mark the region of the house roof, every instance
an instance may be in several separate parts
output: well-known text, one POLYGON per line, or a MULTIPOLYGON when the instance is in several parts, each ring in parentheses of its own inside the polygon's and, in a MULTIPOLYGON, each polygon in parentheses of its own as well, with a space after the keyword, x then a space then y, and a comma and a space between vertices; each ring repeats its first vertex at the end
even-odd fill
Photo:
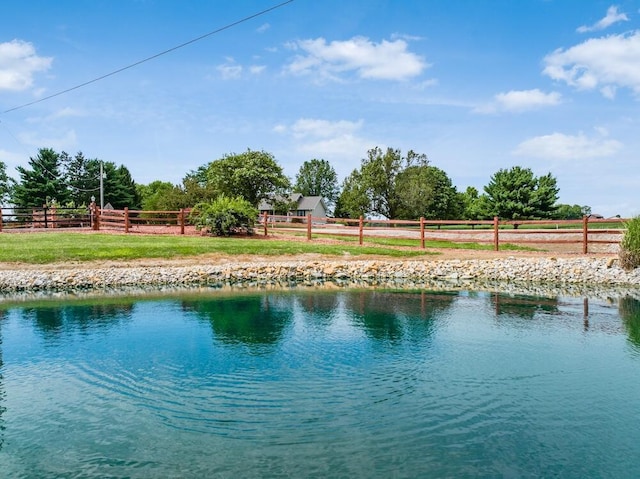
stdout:
POLYGON ((310 196, 308 197, 302 197, 298 199, 298 203, 297 208, 299 210, 307 210, 312 211, 317 207, 320 202, 323 202, 323 198, 320 196, 310 196))
MULTIPOLYGON (((313 211, 321 202, 326 211, 326 205, 322 196, 309 196, 307 197, 303 196, 299 193, 293 193, 289 196, 289 200, 297 202, 295 210, 313 211)), ((267 211, 273 209, 272 203, 267 199, 260 202, 258 209, 261 211, 267 211)), ((283 197, 275 197, 281 200, 283 197)))

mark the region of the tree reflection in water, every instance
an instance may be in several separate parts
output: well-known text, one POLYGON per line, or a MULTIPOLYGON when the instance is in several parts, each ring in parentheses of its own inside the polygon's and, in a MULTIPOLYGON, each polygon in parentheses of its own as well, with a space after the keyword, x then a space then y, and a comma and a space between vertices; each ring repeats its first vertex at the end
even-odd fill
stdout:
POLYGON ((64 305, 56 304, 27 307, 23 308, 23 315, 26 319, 34 322, 37 330, 41 332, 46 339, 53 339, 66 333, 88 333, 95 329, 106 328, 117 325, 124 321, 130 321, 135 302, 126 302, 124 303, 115 303, 71 304, 64 305))
POLYGON ((619 300, 618 307, 620 316, 623 321, 628 334, 628 338, 635 348, 640 348, 640 301, 630 296, 625 296, 619 300))
POLYGON ((253 296, 212 298, 192 301, 182 301, 183 310, 196 313, 198 317, 210 323, 216 337, 223 342, 232 343, 243 343, 247 345, 273 345, 280 341, 287 326, 292 320, 292 309, 290 305, 281 305, 276 295, 257 295, 253 296))
POLYGON ((363 328, 367 335, 375 339, 395 343, 400 342, 405 336, 423 338, 430 336, 434 319, 451 307, 459 293, 411 292, 391 292, 363 291, 361 292, 347 294, 345 304, 347 308, 353 315, 355 324, 363 328))
POLYGON ((319 293, 299 295, 297 303, 304 315, 306 322, 316 327, 325 328, 330 326, 336 313, 340 306, 340 302, 341 294, 337 294, 333 291, 324 291, 319 293))

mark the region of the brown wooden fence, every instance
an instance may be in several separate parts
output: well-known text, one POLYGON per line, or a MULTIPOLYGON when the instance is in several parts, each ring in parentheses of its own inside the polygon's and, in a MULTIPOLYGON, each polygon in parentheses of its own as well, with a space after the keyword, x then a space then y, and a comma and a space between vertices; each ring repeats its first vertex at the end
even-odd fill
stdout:
POLYGON ((94 205, 91 206, 92 215, 92 228, 95 230, 118 230, 128 233, 165 234, 179 234, 183 235, 187 232, 192 232, 196 229, 190 224, 188 220, 190 209, 184 209, 173 211, 162 211, 130 210, 126 208, 122 210, 113 210, 101 209, 94 205))
POLYGON ((62 228, 89 228, 91 225, 91 216, 89 208, 73 208, 51 207, 46 206, 41 208, 0 208, 0 231, 7 230, 12 230, 62 228))
MULTIPOLYGON (((364 244, 366 238, 400 238, 415 241, 416 247, 425 248, 427 241, 451 241, 459 243, 489 243, 496 252, 508 244, 562 247, 565 251, 586 254, 592 252, 610 252, 616 249, 625 230, 625 218, 597 219, 586 216, 579 220, 528 220, 508 221, 499 219, 471 221, 465 220, 431 220, 423 218, 415 220, 350 219, 303 216, 269 215, 265 213, 258 220, 258 231, 265 235, 279 233, 300 234, 311 240, 315 237, 357 237, 359 244, 364 244)), ((190 208, 173 211, 103 210, 92 204, 87 215, 79 214, 77 210, 64 215, 59 210, 54 213, 50 210, 24 212, 0 210, 0 230, 11 228, 59 227, 64 226, 90 227, 95 230, 115 230, 128 233, 165 234, 196 234, 196 228, 189 223, 190 208)))
POLYGON ((415 239, 417 246, 424 249, 427 241, 447 241, 492 244, 495 251, 499 251, 501 246, 507 244, 547 246, 556 245, 567 251, 587 253, 600 249, 612 250, 619 244, 625 231, 624 224, 627 220, 619 218, 597 219, 586 216, 579 220, 520 220, 516 221, 502 220, 496 217, 492 220, 429 220, 424 218, 412 220, 348 219, 272 215, 263 214, 260 219, 260 224, 263 234, 280 231, 298 233, 304 231, 308 240, 324 235, 335 236, 357 236, 361 246, 366 238, 396 238, 415 239))

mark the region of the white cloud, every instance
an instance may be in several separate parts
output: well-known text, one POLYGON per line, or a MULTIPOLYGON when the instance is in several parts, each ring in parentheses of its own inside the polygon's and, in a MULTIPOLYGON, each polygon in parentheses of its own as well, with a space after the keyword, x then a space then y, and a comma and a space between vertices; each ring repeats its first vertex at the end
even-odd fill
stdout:
POLYGON ((345 176, 350 173, 352 169, 358 166, 360 160, 368 150, 377 145, 381 147, 385 146, 362 137, 360 131, 364 123, 361 119, 355 122, 346 120, 332 121, 319 119, 301 118, 289 126, 281 124, 275 126, 273 131, 278 133, 291 135, 294 151, 299 154, 310 157, 323 158, 334 162, 336 170, 340 175, 345 176))
POLYGON ((76 147, 78 143, 75 130, 71 129, 61 136, 55 137, 43 137, 33 133, 23 133, 18 136, 20 143, 31 146, 31 147, 40 148, 44 147, 56 150, 64 150, 69 151, 76 147))
POLYGON ((424 81, 414 86, 418 90, 424 90, 438 85, 439 84, 439 80, 435 78, 431 78, 424 81))
POLYGON ((406 34, 398 33, 394 33, 389 37, 393 40, 401 39, 403 40, 412 41, 416 41, 423 40, 423 37, 419 36, 406 34))
POLYGON ((616 23, 629 20, 626 14, 618 12, 618 6, 610 6, 607 11, 606 16, 594 24, 590 26, 581 26, 577 28, 577 32, 581 33, 585 33, 595 31, 603 30, 616 23))
POLYGON ((82 117, 87 116, 87 113, 81 110, 69 107, 67 107, 54 111, 50 114, 46 116, 38 117, 30 117, 25 120, 29 123, 45 123, 64 118, 77 117, 82 117))
POLYGON ((480 113, 513 112, 521 112, 546 107, 558 105, 561 101, 561 95, 557 92, 546 93, 536 89, 530 90, 514 90, 504 93, 500 93, 494 96, 494 102, 492 103, 475 108, 473 112, 480 113))
POLYGON ((362 128, 363 122, 362 120, 355 122, 344 120, 333 122, 325 120, 315 119, 307 119, 303 118, 296 121, 289 129, 295 137, 300 138, 306 137, 325 138, 347 135, 351 135, 362 128))
POLYGON ((323 78, 338 79, 340 74, 348 72, 355 72, 360 78, 388 80, 405 80, 419 75, 429 66, 422 57, 407 50, 408 45, 406 41, 402 39, 391 41, 384 40, 380 43, 375 43, 364 37, 355 37, 349 40, 328 42, 323 38, 304 40, 288 44, 288 48, 304 52, 294 58, 285 70, 294 74, 318 74, 323 78))
POLYGON ((227 58, 225 63, 217 66, 216 69, 221 75, 223 79, 227 80, 230 79, 236 79, 240 77, 244 68, 240 65, 236 64, 234 58, 227 58))
POLYGON ((266 66, 262 65, 254 65, 250 67, 249 68, 250 73, 256 75, 262 73, 266 68, 266 66))
POLYGON ((4 90, 19 91, 29 89, 33 84, 33 77, 36 73, 46 71, 50 68, 53 58, 49 57, 42 57, 37 55, 34 46, 30 43, 15 39, 9 42, 0 43, 0 90, 4 90))
MULTIPOLYGON (((240 78, 245 71, 245 67, 239 64, 232 58, 228 56, 225 63, 216 66, 216 69, 222 78, 226 80, 236 79, 240 78)), ((246 68, 246 71, 253 75, 261 74, 267 67, 263 65, 251 65, 246 68)))
POLYGON ((559 49, 548 55, 544 58, 545 66, 543 73, 555 80, 564 81, 569 85, 584 90, 591 90, 599 87, 605 97, 611 98, 617 87, 624 87, 632 89, 636 94, 640 94, 640 29, 631 33, 591 39, 565 50, 559 49))
POLYGON ((265 23, 256 29, 257 34, 258 33, 263 33, 270 29, 270 27, 271 27, 269 23, 265 23))
POLYGON ((601 129, 597 132, 601 135, 591 139, 582 132, 575 136, 558 133, 531 138, 519 144, 512 154, 519 156, 523 156, 546 159, 569 160, 576 160, 592 158, 600 158, 609 157, 615 154, 622 149, 623 144, 616 140, 606 138, 606 131, 601 129))

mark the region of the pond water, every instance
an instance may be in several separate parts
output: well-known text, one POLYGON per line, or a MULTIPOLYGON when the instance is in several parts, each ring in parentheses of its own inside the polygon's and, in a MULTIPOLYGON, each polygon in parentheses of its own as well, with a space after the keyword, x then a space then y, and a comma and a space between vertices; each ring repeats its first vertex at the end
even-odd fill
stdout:
POLYGON ((401 291, 291 291, 232 294, 214 292, 148 299, 110 299, 38 303, 0 306, 0 478, 49 478, 360 477, 364 478, 463 477, 640 477, 640 302, 629 297, 613 301, 531 297, 469 292, 441 293, 401 291))

